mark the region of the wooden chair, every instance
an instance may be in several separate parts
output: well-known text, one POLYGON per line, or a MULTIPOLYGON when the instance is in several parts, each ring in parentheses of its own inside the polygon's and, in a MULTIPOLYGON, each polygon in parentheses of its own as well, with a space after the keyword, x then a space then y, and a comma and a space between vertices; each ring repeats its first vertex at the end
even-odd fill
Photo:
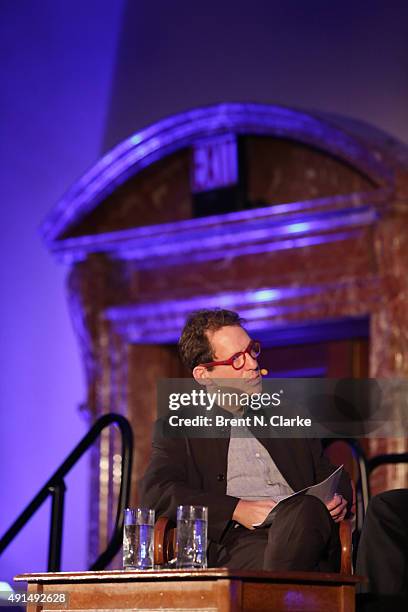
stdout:
POLYGON ((162 516, 155 522, 154 537, 154 562, 155 566, 165 566, 175 557, 176 545, 176 526, 171 520, 164 516, 162 516))
POLYGON ((333 438, 324 440, 323 441, 324 452, 333 465, 337 465, 344 464, 350 477, 353 490, 353 502, 352 506, 353 518, 351 522, 351 543, 350 547, 351 553, 351 568, 355 567, 358 545, 363 525, 364 519, 370 496, 369 475, 369 463, 363 449, 360 444, 359 440, 350 438, 333 438))

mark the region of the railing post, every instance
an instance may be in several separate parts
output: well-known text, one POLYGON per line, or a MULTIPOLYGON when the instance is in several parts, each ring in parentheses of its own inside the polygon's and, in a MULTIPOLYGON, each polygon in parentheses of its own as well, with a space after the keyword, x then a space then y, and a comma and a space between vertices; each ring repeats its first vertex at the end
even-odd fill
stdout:
POLYGON ((62 535, 64 511, 64 499, 66 487, 64 480, 61 480, 59 484, 48 487, 52 498, 51 520, 48 559, 48 572, 56 572, 60 571, 61 567, 62 535))

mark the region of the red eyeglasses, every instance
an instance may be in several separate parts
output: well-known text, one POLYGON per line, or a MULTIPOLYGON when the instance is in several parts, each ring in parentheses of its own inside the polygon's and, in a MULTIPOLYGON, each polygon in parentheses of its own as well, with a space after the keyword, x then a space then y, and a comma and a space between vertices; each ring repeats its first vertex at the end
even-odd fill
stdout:
POLYGON ((246 358, 246 354, 249 354, 253 359, 257 359, 260 354, 261 350, 261 346, 259 341, 251 340, 247 348, 243 351, 238 352, 228 359, 223 361, 215 361, 207 363, 199 364, 204 367, 211 367, 221 365, 231 365, 235 370, 239 370, 243 368, 245 364, 246 358))

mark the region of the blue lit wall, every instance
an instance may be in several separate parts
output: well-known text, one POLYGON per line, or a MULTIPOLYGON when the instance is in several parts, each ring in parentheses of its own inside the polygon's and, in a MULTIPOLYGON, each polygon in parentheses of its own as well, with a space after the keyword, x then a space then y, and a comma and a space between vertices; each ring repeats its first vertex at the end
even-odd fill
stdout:
MULTIPOLYGON (((36 229, 50 208, 72 182, 97 160, 102 151, 146 124, 189 107, 228 100, 244 100, 285 105, 350 115, 373 123, 408 142, 408 3, 398 0, 366 3, 293 0, 286 1, 218 2, 123 0, 18 0, 3 0, 0 33, 1 102, 0 109, 1 206, 0 397, 1 424, 0 467, 1 498, 0 533, 6 528, 84 432, 86 426, 76 410, 84 395, 82 370, 67 311, 64 290, 65 269, 57 266, 41 243, 36 229)), ((84 461, 68 484, 67 533, 63 569, 80 569, 86 567, 87 467, 84 461)), ((0 561, 0 580, 22 571, 44 571, 46 554, 47 507, 0 561)))
POLYGON ((204 104, 227 101, 253 101, 342 114, 367 121, 408 142, 408 4, 405 0, 358 2, 351 0, 253 0, 209 0, 191 3, 187 0, 161 1, 127 0, 126 16, 118 52, 113 92, 105 140, 107 147, 119 141, 132 131, 163 116, 204 104))
MULTIPOLYGON (((1 89, 0 122, 1 171, 0 314, 0 407, 1 429, 0 456, 0 531, 1 535, 84 433, 87 427, 77 408, 84 398, 84 377, 67 310, 64 287, 65 269, 56 265, 39 238, 38 225, 69 184, 99 158, 110 96, 115 53, 123 5, 120 1, 40 0, 2 1, 0 26, 1 89)), ((87 562, 86 520, 88 511, 87 482, 87 463, 84 459, 68 481, 66 520, 67 531, 64 552, 64 569, 83 569, 87 562)), ((45 571, 49 509, 48 504, 31 525, 27 527, 0 560, 0 580, 23 571, 45 571)))

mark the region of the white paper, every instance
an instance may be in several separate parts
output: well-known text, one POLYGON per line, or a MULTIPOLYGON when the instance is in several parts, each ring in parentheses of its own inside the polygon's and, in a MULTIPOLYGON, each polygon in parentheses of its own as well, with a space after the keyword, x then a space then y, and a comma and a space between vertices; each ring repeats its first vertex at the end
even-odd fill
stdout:
POLYGON ((262 523, 253 524, 253 527, 265 527, 270 525, 273 520, 273 513, 277 506, 283 503, 288 499, 301 495, 312 495, 320 499, 326 505, 333 497, 338 487, 338 485, 343 469, 343 465, 341 465, 328 477, 323 481, 317 484, 305 488, 290 495, 277 498, 277 503, 262 523))

